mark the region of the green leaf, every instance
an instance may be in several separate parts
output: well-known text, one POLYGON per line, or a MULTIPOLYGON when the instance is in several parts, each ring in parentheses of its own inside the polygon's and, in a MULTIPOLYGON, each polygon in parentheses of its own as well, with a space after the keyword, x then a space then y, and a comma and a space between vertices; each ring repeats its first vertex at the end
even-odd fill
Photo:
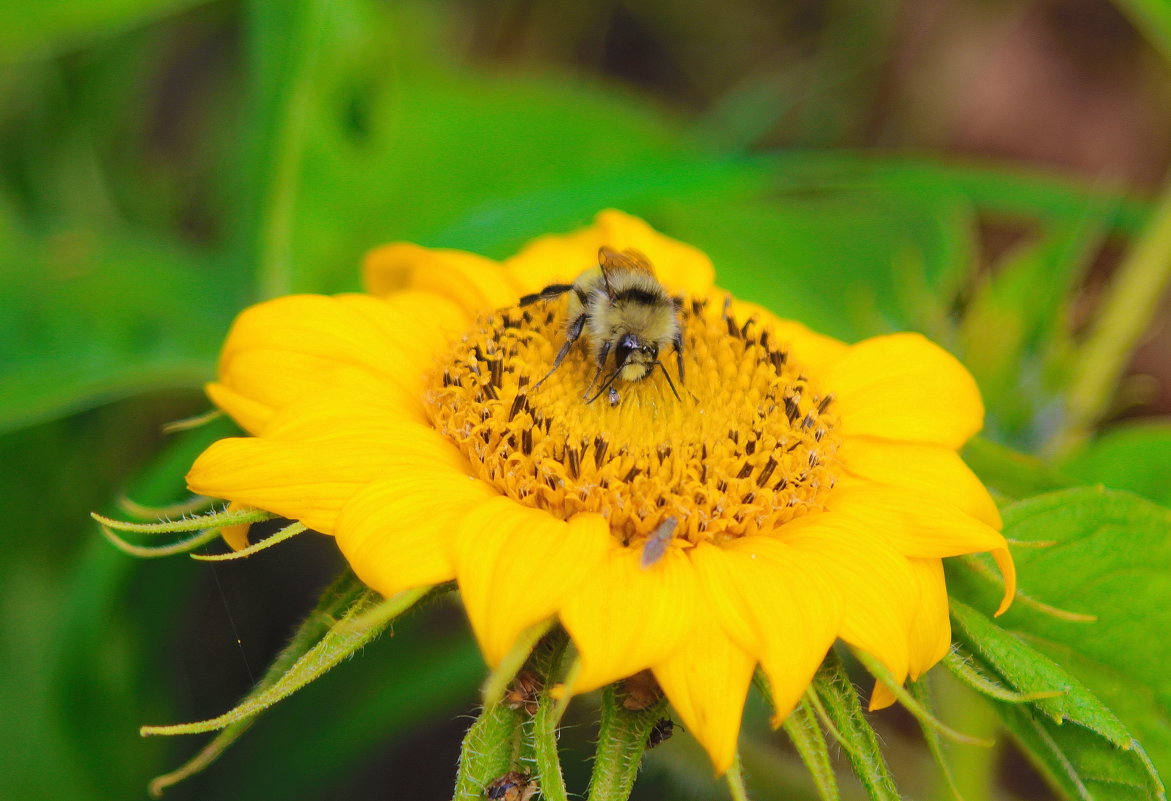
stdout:
POLYGON ((956 638, 985 666, 984 670, 998 674, 1011 687, 1025 694, 1059 692, 1028 704, 995 704, 996 710, 1039 770, 1070 799, 1117 799, 1165 799, 1163 785, 1146 754, 1121 721, 1071 674, 967 605, 953 600, 952 609, 956 638))
POLYGON ((0 4, 0 62, 14 61, 21 58, 42 57, 63 49, 76 46, 96 37, 110 34, 131 26, 142 24, 197 4, 202 0, 42 0, 36 3, 22 3, 16 2, 0 4))
MULTIPOLYGON (((439 44, 441 20, 429 6, 359 4, 333 8, 320 33, 322 53, 311 88, 288 255, 294 290, 331 291, 356 286, 361 258, 369 248, 397 239, 504 255, 535 234, 580 226, 602 207, 649 196, 661 199, 690 184, 695 193, 721 168, 710 152, 700 150, 637 98, 555 75, 488 74, 455 65, 439 44)), ((250 196, 234 223, 243 242, 257 222, 256 199, 250 196)), ((241 165, 241 174, 256 175, 254 159, 241 165)), ((275 58, 277 47, 262 48, 259 41, 256 52, 275 58)), ((259 138, 248 150, 257 153, 265 147, 259 138)))
POLYGON ((849 340, 879 331, 933 326, 946 315, 946 298, 968 269, 971 220, 966 204, 955 196, 924 201, 896 192, 871 191, 800 193, 767 201, 757 198, 676 205, 662 214, 666 229, 706 251, 716 264, 720 284, 739 296, 763 304, 781 316, 800 320, 817 330, 849 340))
POLYGON ((1112 489, 1126 490, 1171 507, 1171 422, 1160 420, 1128 423, 1107 430, 1086 446, 1058 463, 1058 467, 1062 472, 1088 483, 1100 483, 1112 489))
MULTIPOLYGON (((1127 728, 1143 743, 1161 773, 1171 770, 1171 676, 1165 669, 1166 649, 1158 633, 1171 628, 1171 511, 1132 495, 1103 489, 1077 488, 1043 495, 1010 505, 1003 510, 1006 537, 1012 542, 1021 592, 1012 608, 998 620, 1000 625, 1027 641, 1035 650, 1057 662, 1122 717, 1127 728)), ((949 590, 977 609, 995 608, 999 587, 953 564, 949 565, 949 590)), ((1052 701, 1037 702, 1052 714, 1059 710, 1052 701)), ((1103 728, 1116 744, 1122 733, 1103 728)))
POLYGON ((249 48, 254 92, 252 100, 254 141, 259 145, 254 148, 256 203, 255 214, 258 232, 255 253, 257 261, 258 296, 263 299, 289 294, 292 282, 292 239, 310 112, 315 101, 312 89, 325 39, 336 39, 336 20, 327 15, 327 0, 290 0, 281 3, 259 2, 250 3, 249 48))
POLYGON ((1089 209, 1082 219, 1050 225, 1042 234, 1011 251, 992 272, 982 274, 964 313, 960 329, 959 355, 978 382, 989 410, 986 428, 988 435, 1000 440, 1037 442, 1051 432, 1037 430, 1038 425, 1050 424, 1059 403, 1058 396, 1070 376, 1069 363, 1073 351, 1068 310, 1073 291, 1101 243, 1106 213, 1104 209, 1089 209))
POLYGON ((777 170, 787 177, 790 191, 840 192, 844 190, 891 191, 918 198, 924 205, 940 199, 963 198, 982 212, 1018 220, 1042 220, 1073 222, 1084 219, 1088 207, 1108 210, 1106 223, 1114 233, 1136 235, 1146 228, 1151 213, 1149 204, 1115 192, 1103 191, 1063 177, 1010 165, 959 163, 930 158, 897 156, 878 158, 867 152, 801 150, 792 148, 777 155, 777 170))
POLYGON ((1019 452, 980 436, 973 439, 964 446, 963 458, 992 492, 1004 499, 1017 500, 1046 492, 1068 488, 1077 483, 1034 456, 1019 452))
POLYGON ((167 388, 192 389, 212 376, 216 351, 235 309, 207 265, 182 249, 131 236, 104 238, 86 229, 74 228, 48 240, 35 240, 4 229, 0 219, 0 368, 0 431, 19 427, 136 393, 167 388))

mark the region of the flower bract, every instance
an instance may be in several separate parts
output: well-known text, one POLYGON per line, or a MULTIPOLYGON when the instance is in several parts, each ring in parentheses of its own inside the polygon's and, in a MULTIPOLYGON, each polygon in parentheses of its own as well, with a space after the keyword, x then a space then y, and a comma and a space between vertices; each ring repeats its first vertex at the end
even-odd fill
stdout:
MULTIPOLYGON (((392 243, 367 256, 364 294, 283 297, 245 310, 230 332, 209 396, 248 433, 212 444, 187 477, 193 491, 285 516, 333 538, 359 578, 382 594, 454 580, 487 663, 497 666, 528 627, 556 618, 571 637, 581 660, 573 692, 588 691, 649 668, 685 726, 706 748, 719 772, 732 763, 748 683, 758 665, 769 679, 778 724, 798 702, 831 644, 839 639, 875 657, 898 679, 917 678, 945 655, 951 641, 942 557, 991 551, 1005 578, 1005 604, 1015 588, 996 505, 956 452, 982 426, 983 406, 973 379, 954 358, 916 333, 880 336, 848 346, 716 289, 712 264, 704 254, 623 213, 608 210, 582 231, 540 238, 503 263, 463 252, 392 243), (597 264, 600 248, 644 253, 678 314, 685 377, 674 392, 674 354, 661 353, 665 368, 635 381, 615 380, 608 398, 583 398, 597 369, 585 338, 549 373, 567 335, 568 292, 519 306, 518 300, 551 285, 568 285, 597 264)), ((890 691, 878 685, 870 706, 892 703, 890 691)))

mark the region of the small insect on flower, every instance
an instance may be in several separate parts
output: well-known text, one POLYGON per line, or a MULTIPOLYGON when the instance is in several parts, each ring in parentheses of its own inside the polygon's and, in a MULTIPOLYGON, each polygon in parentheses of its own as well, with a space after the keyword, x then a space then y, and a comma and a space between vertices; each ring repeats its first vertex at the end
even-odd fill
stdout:
POLYGON ((510 709, 524 709, 528 715, 535 715, 538 710, 538 697, 544 686, 540 676, 528 670, 521 670, 505 694, 503 701, 510 709))
POLYGON ((665 554, 670 543, 674 536, 678 523, 677 519, 673 517, 666 517, 648 537, 644 545, 639 566, 644 570, 656 564, 665 554))
POLYGON ((485 787, 485 798, 501 801, 529 801, 539 790, 537 782, 531 779, 528 773, 511 771, 494 780, 485 787))
POLYGON ((648 736, 646 744, 647 750, 652 749, 663 743, 673 735, 676 724, 669 718, 660 718, 653 726, 648 736))
POLYGON ((612 386, 608 391, 608 400, 609 404, 612 408, 618 406, 620 402, 620 395, 612 386))
POLYGON ((649 670, 643 670, 626 678, 622 682, 623 697, 622 702, 624 708, 631 711, 640 711, 648 708, 657 702, 662 698, 662 690, 654 676, 649 670))
POLYGON ((556 356, 550 372, 531 388, 536 389, 557 370, 574 344, 584 332, 597 367, 593 378, 583 395, 591 404, 617 380, 636 381, 647 377, 658 365, 676 398, 680 395, 659 357, 659 351, 673 345, 680 384, 684 381, 682 328, 678 319, 683 299, 671 297, 657 279, 652 265, 645 255, 633 248, 620 252, 604 247, 599 250, 598 265, 582 273, 573 284, 555 284, 521 298, 520 305, 525 306, 541 300, 549 301, 569 292, 566 341, 556 356), (613 367, 597 392, 591 398, 590 393, 606 368, 610 353, 614 354, 613 367))

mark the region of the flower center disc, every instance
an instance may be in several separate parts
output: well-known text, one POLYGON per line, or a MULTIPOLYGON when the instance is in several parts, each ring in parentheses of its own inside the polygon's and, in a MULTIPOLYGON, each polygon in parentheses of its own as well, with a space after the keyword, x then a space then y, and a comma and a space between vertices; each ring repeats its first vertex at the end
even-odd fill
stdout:
MULTIPOLYGON (((676 519, 675 543, 717 542, 775 528, 794 517, 821 509, 837 473, 835 455, 841 440, 831 396, 814 387, 774 335, 752 318, 741 323, 699 299, 682 312, 685 380, 680 383, 673 351, 659 354, 680 396, 677 400, 660 369, 635 382, 615 380, 616 395, 605 392, 590 403, 583 396, 596 370, 585 342, 575 344, 559 368, 535 389, 565 341, 565 300, 504 310, 480 321, 455 344, 444 367, 433 376, 426 400, 433 424, 465 453, 481 478, 512 499, 567 519, 580 512, 596 512, 607 518, 615 536, 625 544, 637 544, 668 518, 676 519)), ((610 364, 590 393, 592 397, 614 366, 610 364)))

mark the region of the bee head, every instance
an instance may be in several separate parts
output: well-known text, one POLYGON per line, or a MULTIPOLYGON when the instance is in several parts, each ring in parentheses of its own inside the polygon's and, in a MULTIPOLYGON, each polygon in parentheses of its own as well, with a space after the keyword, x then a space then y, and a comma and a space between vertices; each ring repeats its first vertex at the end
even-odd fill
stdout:
POLYGON ((645 343, 632 333, 627 333, 620 338, 615 347, 616 364, 621 367, 630 364, 653 364, 657 359, 658 346, 654 343, 645 343))

